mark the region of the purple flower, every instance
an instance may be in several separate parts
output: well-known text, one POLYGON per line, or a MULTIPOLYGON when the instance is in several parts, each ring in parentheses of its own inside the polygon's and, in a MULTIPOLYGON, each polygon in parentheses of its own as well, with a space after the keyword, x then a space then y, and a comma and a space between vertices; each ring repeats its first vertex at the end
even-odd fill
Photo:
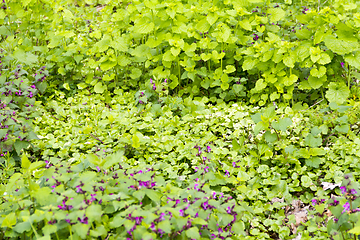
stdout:
POLYGON ((208 170, 209 168, 207 165, 204 169, 205 174, 206 173, 210 171, 208 170))
POLYGON ((343 194, 347 193, 345 192, 347 191, 345 186, 341 186, 340 189, 341 189, 341 193, 343 194))
POLYGON ((347 202, 343 205, 344 209, 342 212, 343 213, 350 210, 350 204, 351 203, 347 202))
POLYGON ((141 100, 139 100, 139 104, 143 104, 145 103, 141 100))
POLYGON ((216 194, 215 190, 212 194, 212 195, 215 200, 216 196, 216 194))
POLYGON ((156 90, 156 86, 154 82, 153 86, 153 90, 156 90))
POLYGON ((357 194, 357 191, 354 189, 350 189, 350 193, 353 195, 357 194))
POLYGON ((98 165, 96 168, 99 173, 101 171, 98 165))
POLYGON ((199 191, 199 187, 198 189, 199 184, 195 184, 194 187, 195 190, 199 191))
POLYGON ((167 79, 166 80, 165 78, 164 83, 167 83, 167 79))
POLYGON ((341 62, 341 67, 344 68, 344 64, 345 66, 344 62, 341 62))
POLYGON ((185 210, 181 209, 179 211, 179 216, 184 216, 184 211, 185 210))
POLYGON ((197 172, 199 168, 197 167, 195 167, 195 172, 197 172))
POLYGON ((317 204, 317 200, 315 199, 314 199, 311 201, 313 206, 315 206, 317 204))
POLYGON ((211 150, 210 146, 207 146, 207 152, 210 153, 211 151, 211 150))
POLYGON ((83 218, 79 218, 78 216, 78 219, 79 221, 84 224, 88 224, 88 216, 87 218, 84 214, 83 218))
POLYGON ((231 177, 230 176, 230 174, 228 170, 225 170, 225 176, 231 177))
POLYGON ((150 77, 150 82, 152 85, 153 81, 150 77))

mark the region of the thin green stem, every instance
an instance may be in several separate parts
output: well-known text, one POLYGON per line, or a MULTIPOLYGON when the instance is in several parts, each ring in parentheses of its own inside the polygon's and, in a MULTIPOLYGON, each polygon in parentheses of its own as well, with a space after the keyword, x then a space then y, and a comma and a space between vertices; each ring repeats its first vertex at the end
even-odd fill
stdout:
POLYGON ((350 86, 351 72, 351 67, 348 63, 348 87, 350 91, 350 86))
POLYGON ((73 240, 72 232, 71 225, 67 226, 69 227, 70 239, 73 240))

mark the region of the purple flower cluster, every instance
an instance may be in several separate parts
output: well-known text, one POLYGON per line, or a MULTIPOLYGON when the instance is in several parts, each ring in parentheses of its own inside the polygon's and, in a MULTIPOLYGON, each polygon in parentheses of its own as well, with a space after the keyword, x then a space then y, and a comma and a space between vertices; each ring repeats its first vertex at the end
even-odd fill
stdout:
POLYGON ((307 13, 305 12, 309 10, 306 6, 302 6, 303 10, 302 13, 305 14, 307 13))

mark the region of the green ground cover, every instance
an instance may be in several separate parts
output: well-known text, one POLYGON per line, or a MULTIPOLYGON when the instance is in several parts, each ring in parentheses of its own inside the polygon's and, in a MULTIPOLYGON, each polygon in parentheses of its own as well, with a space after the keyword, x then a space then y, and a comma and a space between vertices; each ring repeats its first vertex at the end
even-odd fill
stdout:
POLYGON ((0 5, 0 196, 0 234, 2 239, 271 239, 356 239, 360 234, 360 193, 358 181, 360 173, 360 90, 359 86, 360 54, 360 4, 352 0, 313 1, 263 1, 259 0, 227 1, 147 1, 69 0, 58 1, 42 0, 4 0, 0 5))

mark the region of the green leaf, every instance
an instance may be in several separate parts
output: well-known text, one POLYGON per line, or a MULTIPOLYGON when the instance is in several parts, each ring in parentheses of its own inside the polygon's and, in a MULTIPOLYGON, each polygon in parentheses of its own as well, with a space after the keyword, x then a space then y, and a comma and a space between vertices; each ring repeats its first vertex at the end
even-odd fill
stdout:
POLYGON ((323 65, 327 64, 331 62, 331 60, 330 56, 326 53, 321 53, 320 56, 319 63, 323 65))
POLYGON ((197 227, 193 227, 187 230, 186 231, 186 236, 191 239, 200 239, 200 236, 199 231, 197 227))
POLYGON ((269 127, 269 124, 267 123, 265 123, 262 121, 260 122, 255 125, 254 132, 255 135, 258 135, 260 131, 265 130, 269 127))
POLYGON ((21 154, 21 150, 27 148, 30 144, 30 143, 25 141, 21 141, 17 140, 14 145, 16 151, 19 156, 21 154))
POLYGON ((111 41, 111 36, 107 34, 105 34, 101 40, 99 42, 95 43, 95 44, 92 49, 92 52, 96 53, 100 53, 105 51, 109 48, 111 41))
POLYGON ((168 50, 163 54, 163 60, 166 61, 171 62, 175 60, 177 58, 170 52, 172 51, 168 50))
POLYGON ((70 90, 69 82, 68 84, 67 82, 63 84, 63 86, 66 90, 70 90))
POLYGON ((253 58, 249 56, 246 56, 244 59, 243 66, 242 64, 243 71, 250 70, 254 68, 258 62, 258 60, 253 58))
POLYGON ((264 89, 267 85, 267 83, 263 80, 265 79, 260 78, 262 79, 257 80, 255 87, 255 89, 258 93, 259 92, 264 89))
POLYGON ((71 229, 75 231, 81 238, 82 239, 86 239, 87 233, 90 227, 86 224, 78 223, 71 228, 71 229))
POLYGON ((325 75, 320 78, 314 77, 310 75, 308 78, 308 84, 312 87, 310 88, 316 89, 321 88, 319 87, 323 86, 324 82, 326 82, 327 77, 325 76, 327 75, 325 75))
POLYGON ((327 47, 334 52, 340 55, 342 55, 350 53, 354 51, 358 50, 359 46, 358 40, 355 38, 348 38, 344 39, 336 38, 335 36, 331 35, 327 36, 326 36, 324 40, 326 47, 327 47))
POLYGON ((315 77, 319 78, 325 75, 326 71, 326 67, 322 66, 320 66, 319 69, 313 68, 312 70, 311 68, 310 74, 315 77))
POLYGON ((354 56, 354 54, 349 54, 344 57, 344 59, 349 65, 354 67, 358 69, 359 71, 360 69, 360 52, 356 52, 354 56))
POLYGON ((322 139, 320 137, 316 137, 316 138, 310 133, 305 137, 304 141, 307 146, 314 148, 320 146, 322 143, 322 139))
POLYGON ((250 22, 247 18, 243 19, 242 21, 238 22, 240 26, 246 30, 251 31, 252 31, 252 28, 250 22))
POLYGON ((309 151, 310 155, 315 156, 325 155, 326 153, 326 151, 322 148, 311 148, 309 151))
POLYGON ((132 79, 136 79, 140 78, 141 74, 142 76, 142 71, 138 68, 133 68, 132 67, 130 76, 132 79))
POLYGON ((305 175, 301 176, 301 184, 302 186, 307 188, 311 186, 312 185, 312 181, 311 181, 310 177, 309 177, 305 175))
POLYGON ((92 164, 95 166, 99 166, 101 165, 101 161, 98 156, 95 156, 97 155, 90 153, 92 154, 88 154, 87 156, 87 160, 92 164))
POLYGON ((349 132, 350 130, 350 126, 347 124, 343 124, 345 125, 341 125, 339 126, 338 124, 335 128, 335 130, 341 133, 345 133, 345 134, 349 132))
POLYGON ((140 146, 140 142, 139 138, 135 133, 132 137, 132 146, 135 148, 139 148, 140 146))
POLYGON ((8 129, 0 129, 0 139, 4 137, 5 136, 6 136, 8 129))
POLYGON ((270 131, 266 131, 264 135, 265 139, 268 143, 272 143, 276 141, 277 140, 277 136, 276 133, 271 133, 270 131))
POLYGON ((87 207, 85 213, 86 211, 86 216, 88 217, 91 222, 95 220, 101 221, 101 216, 103 213, 101 205, 99 205, 91 204, 91 205, 87 207))
POLYGON ((105 86, 103 86, 101 82, 98 82, 94 87, 94 91, 97 93, 102 93, 108 88, 105 86))
POLYGON ((134 29, 133 31, 137 33, 143 34, 147 34, 153 31, 154 27, 155 27, 154 23, 149 19, 151 18, 144 17, 139 20, 140 21, 135 21, 134 29))
POLYGON ((127 52, 128 50, 128 46, 129 46, 128 42, 125 37, 121 36, 119 36, 114 38, 114 41, 111 42, 110 46, 114 48, 114 49, 119 51, 122 52, 127 52))
MULTIPOLYGON (((0 20, 2 20, 7 16, 4 10, 2 9, 0 9, 0 20)), ((25 6, 24 5, 24 7, 25 7, 25 6)))
POLYGON ((272 8, 268 9, 267 13, 270 14, 270 22, 276 22, 280 20, 285 18, 285 11, 280 8, 272 8))
POLYGON ((222 82, 220 86, 223 91, 227 90, 229 88, 229 84, 225 82, 222 82))
POLYGON ((208 19, 204 18, 203 19, 199 21, 196 25, 196 29, 201 32, 207 32, 209 30, 210 26, 210 25, 207 20, 208 19))
POLYGON ((57 232, 57 227, 58 226, 54 225, 47 224, 46 226, 42 228, 42 230, 44 234, 49 236, 53 233, 57 232))
POLYGON ((319 157, 312 157, 308 159, 307 158, 305 162, 307 166, 313 167, 315 168, 319 168, 319 166, 322 161, 319 157))
POLYGON ((51 203, 51 201, 53 198, 51 196, 55 197, 52 195, 51 194, 51 189, 47 187, 43 187, 38 189, 34 192, 33 196, 36 200, 38 204, 43 205, 43 206, 49 203, 51 203))
POLYGON ((227 64, 226 69, 223 70, 224 72, 228 74, 236 71, 236 68, 232 65, 228 65, 227 64))
POLYGON ((359 225, 359 226, 356 226, 347 232, 349 233, 357 235, 360 235, 360 226, 358 223, 357 225, 359 225))
POLYGON ((16 224, 17 225, 13 228, 14 230, 15 231, 19 233, 21 233, 29 231, 31 228, 30 222, 28 221, 24 222, 23 222, 16 224))
POLYGON ((235 234, 240 235, 245 235, 245 225, 243 221, 238 222, 238 221, 234 223, 232 227, 232 232, 233 230, 235 234))
POLYGON ((112 61, 108 60, 109 61, 102 62, 100 65, 101 70, 103 71, 107 71, 111 69, 117 65, 117 62, 116 61, 112 61))
POLYGON ((290 53, 290 54, 285 55, 283 59, 283 62, 287 67, 294 68, 295 65, 294 65, 296 61, 296 57, 295 55, 290 53))
POLYGON ((336 82, 331 82, 329 85, 328 91, 327 91, 325 96, 329 101, 330 102, 335 102, 340 105, 346 101, 350 94, 350 92, 347 86, 342 82, 334 83, 336 82))
POLYGON ((13 227, 16 223, 16 216, 14 212, 12 212, 8 214, 3 221, 1 227, 5 227, 12 228, 12 225, 13 227))
POLYGON ((292 85, 297 81, 298 77, 296 75, 292 74, 288 77, 289 76, 285 76, 283 82, 285 86, 290 86, 292 85))
POLYGON ((38 240, 51 240, 51 236, 50 235, 47 235, 43 236, 39 238, 36 239, 38 240))
POLYGON ((160 229, 164 231, 166 233, 171 233, 171 225, 169 220, 163 220, 165 221, 161 221, 158 225, 158 229, 160 229))
POLYGON ((36 83, 36 86, 39 90, 41 94, 43 94, 47 88, 48 87, 48 83, 44 81, 42 82, 40 82, 36 83))
POLYGON ((210 25, 213 25, 217 20, 219 16, 218 15, 216 12, 212 13, 214 12, 209 12, 207 15, 206 19, 210 25))
POLYGON ((145 193, 154 203, 159 204, 160 204, 160 198, 163 196, 158 192, 154 191, 156 190, 150 189, 144 189, 145 193))
POLYGON ((273 129, 279 130, 285 132, 286 132, 287 128, 292 125, 292 120, 289 118, 283 118, 285 119, 281 119, 277 122, 273 122, 272 125, 275 128, 273 129))

